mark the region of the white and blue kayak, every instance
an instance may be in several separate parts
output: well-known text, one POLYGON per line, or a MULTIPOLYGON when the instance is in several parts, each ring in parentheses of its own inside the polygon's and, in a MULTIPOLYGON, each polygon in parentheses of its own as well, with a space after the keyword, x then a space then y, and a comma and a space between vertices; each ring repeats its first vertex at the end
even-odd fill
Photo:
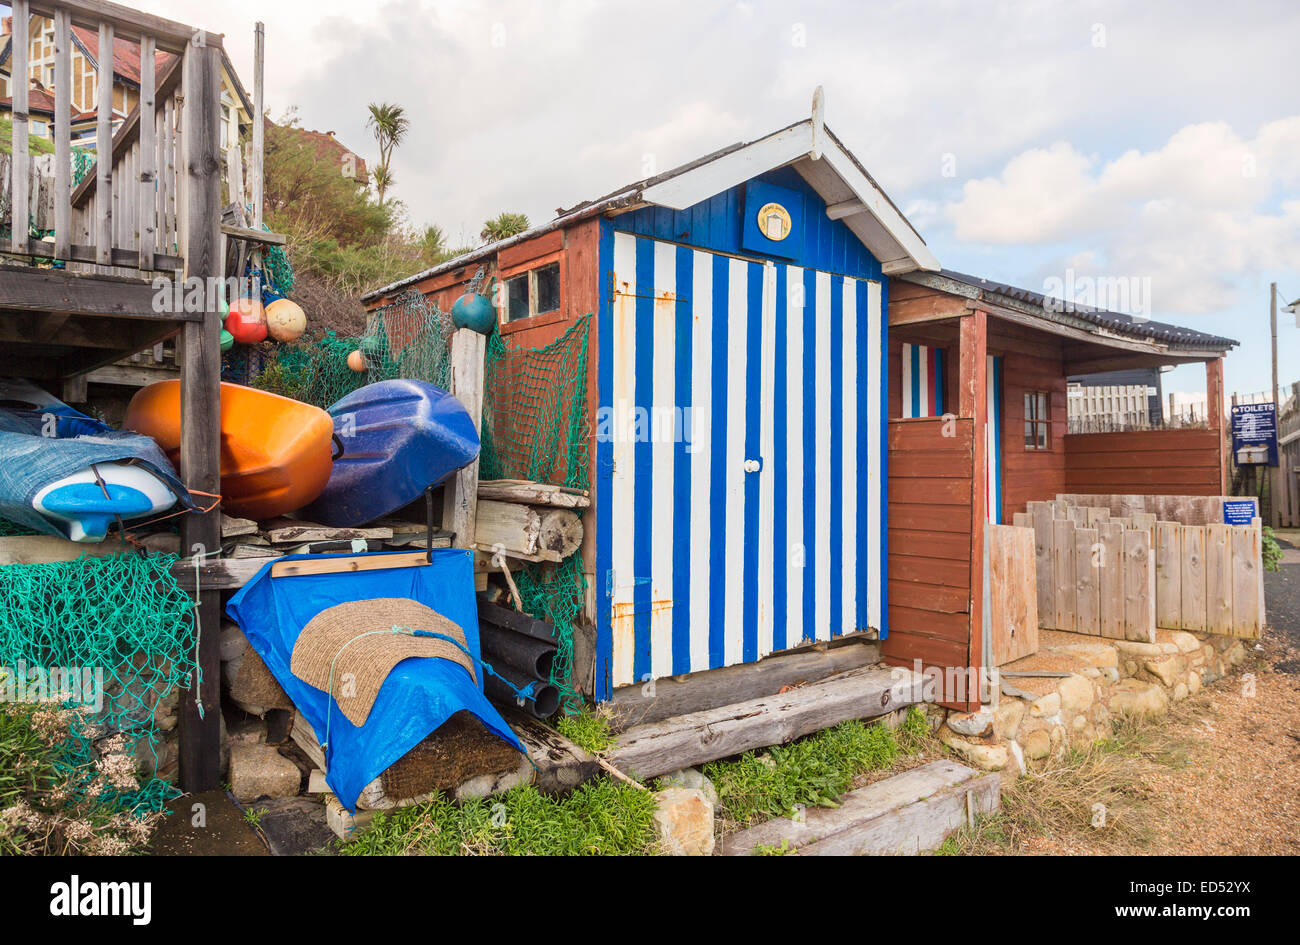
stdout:
POLYGON ((117 430, 77 411, 26 381, 0 379, 0 488, 0 517, 36 530, 80 542, 101 542, 115 523, 126 523, 156 516, 176 507, 193 508, 190 498, 159 446, 149 437, 117 430))

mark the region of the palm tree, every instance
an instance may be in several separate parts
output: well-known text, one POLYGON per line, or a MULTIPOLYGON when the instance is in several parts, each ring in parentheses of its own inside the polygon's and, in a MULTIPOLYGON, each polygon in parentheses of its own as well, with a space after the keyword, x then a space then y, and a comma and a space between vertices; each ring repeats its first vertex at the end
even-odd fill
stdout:
POLYGON ((379 163, 374 175, 379 201, 383 204, 386 191, 393 181, 390 164, 393 151, 404 139, 409 129, 409 121, 405 116, 403 106, 387 103, 379 104, 371 103, 368 107, 370 115, 366 124, 371 130, 379 147, 380 154, 379 163))
POLYGON ((493 242, 514 236, 529 229, 530 223, 526 213, 501 212, 496 218, 486 221, 480 235, 484 242, 493 242))

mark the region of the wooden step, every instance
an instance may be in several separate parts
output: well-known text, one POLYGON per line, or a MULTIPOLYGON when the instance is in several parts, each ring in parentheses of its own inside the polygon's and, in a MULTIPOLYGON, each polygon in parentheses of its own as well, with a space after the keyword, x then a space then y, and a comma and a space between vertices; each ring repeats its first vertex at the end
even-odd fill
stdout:
POLYGON ((922 701, 923 677, 908 669, 877 664, 840 673, 784 692, 631 727, 621 734, 608 759, 615 767, 641 780, 754 749, 788 742, 847 720, 875 718, 922 701))
POLYGON ((830 676, 880 662, 879 644, 860 633, 831 643, 821 643, 769 656, 757 662, 701 671, 686 675, 656 679, 653 687, 639 683, 617 689, 605 707, 609 713, 611 732, 621 732, 632 726, 719 707, 777 693, 783 689, 822 680, 830 676))
POLYGON ((718 855, 750 855, 759 847, 792 850, 803 856, 838 855, 912 855, 937 849, 948 835, 973 819, 974 815, 994 812, 1000 804, 1000 777, 995 773, 985 774, 955 762, 941 759, 845 794, 837 808, 814 808, 804 811, 801 820, 777 818, 723 838, 718 855))

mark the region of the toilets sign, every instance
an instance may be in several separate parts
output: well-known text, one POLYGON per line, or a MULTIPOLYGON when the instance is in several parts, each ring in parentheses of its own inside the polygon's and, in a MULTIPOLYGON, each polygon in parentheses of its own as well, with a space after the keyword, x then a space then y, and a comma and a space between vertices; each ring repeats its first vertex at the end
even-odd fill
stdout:
POLYGON ((1276 414, 1273 403, 1259 403, 1234 406, 1232 410, 1232 426, 1233 452, 1239 464, 1256 464, 1274 466, 1278 465, 1278 452, 1276 414))

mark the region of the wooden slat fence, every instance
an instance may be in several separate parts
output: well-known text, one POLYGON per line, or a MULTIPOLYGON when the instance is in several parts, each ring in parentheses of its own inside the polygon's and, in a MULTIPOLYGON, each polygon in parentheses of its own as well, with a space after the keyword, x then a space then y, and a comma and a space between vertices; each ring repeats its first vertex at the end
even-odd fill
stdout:
MULTIPOLYGON (((1109 509, 1069 505, 1064 498, 1051 502, 1030 502, 1026 513, 1016 513, 1015 523, 1034 527, 1037 598, 1040 627, 1153 643, 1155 627, 1205 632, 1257 639, 1265 622, 1260 518, 1248 525, 1194 524, 1158 520, 1153 512, 1135 512, 1128 517, 1114 516, 1109 509)), ((1208 514, 1193 507, 1190 515, 1208 514)))
POLYGON ((1113 517, 1128 517, 1138 513, 1153 513, 1158 521, 1174 522, 1187 525, 1224 524, 1223 503, 1227 501, 1237 502, 1252 501, 1255 505, 1254 515, 1258 515, 1258 500, 1250 497, 1219 496, 1110 494, 1057 494, 1056 499, 1065 502, 1068 507, 1083 507, 1107 509, 1113 517))

